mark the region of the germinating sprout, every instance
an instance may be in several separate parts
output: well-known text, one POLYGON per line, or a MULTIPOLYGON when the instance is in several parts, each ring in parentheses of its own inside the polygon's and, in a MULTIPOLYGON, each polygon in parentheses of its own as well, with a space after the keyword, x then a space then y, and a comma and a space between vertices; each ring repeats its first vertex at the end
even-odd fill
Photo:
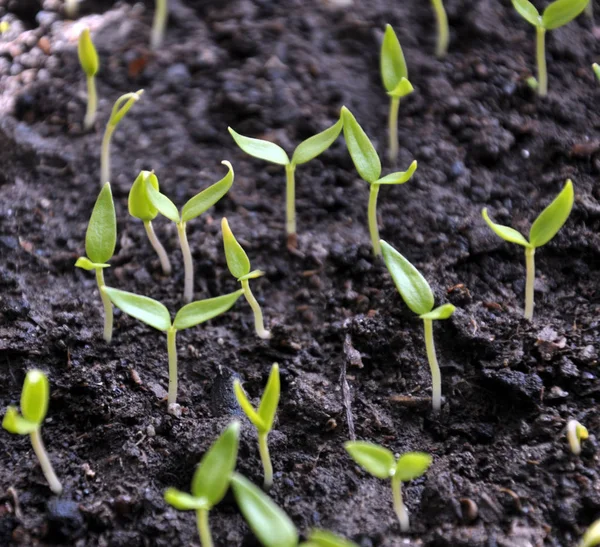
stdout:
POLYGON ((52 491, 58 495, 62 493, 62 486, 55 473, 44 446, 41 435, 41 427, 47 413, 49 398, 49 383, 46 374, 36 368, 27 372, 22 389, 20 404, 21 410, 20 415, 16 407, 10 406, 8 407, 2 423, 3 428, 11 433, 22 435, 29 434, 34 451, 39 461, 44 475, 47 480, 52 491))
POLYGON ((197 527, 202 547, 214 547, 208 519, 209 511, 223 499, 230 485, 231 477, 236 465, 238 449, 240 425, 238 421, 233 421, 225 430, 204 455, 199 464, 193 476, 191 487, 191 495, 173 488, 168 488, 164 494, 165 501, 178 510, 196 510, 197 527))
POLYGON ((512 0, 512 3, 517 12, 528 22, 536 28, 536 50, 538 70, 538 76, 537 81, 533 78, 527 80, 538 92, 541 97, 546 97, 548 89, 548 82, 545 47, 545 37, 546 31, 555 29, 565 25, 571 21, 583 12, 589 0, 556 0, 547 6, 541 15, 535 6, 528 0, 512 0))
POLYGON ((587 530, 578 546, 579 547, 594 547, 600 545, 600 519, 594 522, 587 530))
POLYGON ((78 54, 80 63, 83 70, 86 75, 87 87, 87 105, 86 114, 84 120, 84 127, 87 131, 93 126, 96 118, 97 106, 97 93, 96 89, 95 76, 99 68, 99 61, 96 49, 91 38, 89 29, 85 28, 80 34, 78 44, 78 54))
POLYGON ((381 248, 379 242, 379 230, 377 220, 377 201, 380 185, 389 185, 402 184, 410 180, 417 168, 417 162, 413 161, 406 172, 395 172, 381 178, 381 163, 378 155, 370 140, 353 115, 346 107, 342 107, 342 116, 344 136, 347 147, 359 176, 370 184, 370 190, 368 206, 368 223, 374 254, 377 256, 381 255, 381 248))
POLYGON ((100 184, 102 185, 110 181, 110 147, 112 136, 118 125, 123 118, 129 111, 134 104, 138 101, 143 93, 143 90, 138 90, 137 92, 127 93, 118 98, 114 105, 103 136, 101 147, 101 163, 100 184))
POLYGON ((117 234, 116 215, 110 184, 106 182, 101 191, 94 206, 87 229, 85 241, 86 257, 81 257, 76 261, 75 266, 88 271, 95 271, 97 283, 104 309, 104 341, 111 343, 113 328, 113 312, 111 303, 107 296, 101 291, 105 284, 103 269, 110 267, 108 261, 112 258, 116 245, 117 234))
POLYGON ((598 63, 594 63, 592 66, 592 68, 597 79, 600 81, 600 66, 598 63))
POLYGON ((268 436, 272 428, 278 406, 280 395, 280 384, 279 367, 276 362, 273 366, 258 409, 254 409, 247 397, 238 379, 234 379, 234 390, 237 401, 245 414, 257 430, 258 436, 259 451, 264 472, 264 486, 265 490, 269 490, 272 486, 273 482, 273 469, 270 457, 268 443, 268 436))
POLYGON ((432 377, 432 404, 434 412, 441 410, 442 392, 441 376, 436 354, 433 335, 433 321, 447 319, 454 313, 455 307, 451 304, 444 304, 434 309, 434 296, 428 283, 419 271, 401 254, 385 241, 381 240, 384 261, 401 296, 408 307, 423 320, 424 328, 424 335, 427 355, 432 377))
POLYGON ((78 14, 78 6, 79 0, 65 0, 65 12, 67 16, 71 19, 74 19, 78 14))
POLYGON ((167 346, 169 370, 168 406, 169 413, 179 414, 179 407, 176 402, 178 385, 176 335, 178 331, 193 327, 228 311, 242 294, 243 290, 217 297, 193 302, 180 308, 172 322, 168 309, 161 303, 151 298, 105 286, 102 290, 112 303, 125 313, 160 331, 167 333, 167 346))
POLYGON ((565 187, 551 204, 547 206, 532 224, 529 235, 529 241, 519 232, 512 228, 494 223, 490 220, 486 207, 482 211, 482 216, 490 228, 500 237, 506 241, 525 247, 526 267, 526 277, 525 306, 524 317, 529 320, 533 318, 534 300, 535 262, 535 254, 536 248, 543 246, 551 240, 565 223, 569 216, 573 206, 574 198, 574 192, 571 180, 567 180, 565 187))
POLYGON ((409 528, 409 518, 407 510, 402 500, 402 493, 401 489, 402 483, 415 479, 423 475, 431 465, 432 457, 426 453, 416 452, 408 452, 403 454, 397 459, 391 451, 381 446, 371 443, 360 441, 345 442, 345 448, 354 461, 369 473, 374 476, 381 479, 391 479, 394 509, 398 518, 402 532, 407 532, 409 528))
POLYGON ((571 451, 575 455, 580 455, 581 451, 581 441, 588 439, 589 435, 587 428, 574 419, 568 421, 566 430, 567 434, 567 437, 571 451))
POLYGON ((227 264, 231 274, 241 283, 244 295, 253 310, 255 321, 255 329, 258 336, 263 339, 271 339, 271 333, 264 326, 263 316, 261 308, 250 288, 249 281, 264 275, 264 271, 256 270, 251 271, 250 262, 244 250, 238 242, 230 229, 227 219, 224 217, 222 220, 222 230, 224 246, 227 264))
POLYGON ((168 16, 168 0, 156 0, 155 5, 155 10, 151 34, 151 45, 152 49, 157 49, 162 45, 168 16))
POLYGON ((432 0, 432 3, 436 17, 437 27, 437 40, 436 53, 437 57, 442 58, 447 54, 449 42, 449 28, 447 14, 443 4, 443 0, 432 0))
POLYGON ((285 166, 286 176, 286 222, 287 242, 289 249, 297 249, 296 211, 295 204, 295 170, 297 166, 308 162, 318 156, 330 147, 340 134, 342 127, 342 123, 339 119, 335 124, 322 132, 307 139, 298 145, 290 160, 286 152, 279 146, 269 141, 246 137, 228 127, 229 132, 238 146, 249 155, 279 165, 285 166))

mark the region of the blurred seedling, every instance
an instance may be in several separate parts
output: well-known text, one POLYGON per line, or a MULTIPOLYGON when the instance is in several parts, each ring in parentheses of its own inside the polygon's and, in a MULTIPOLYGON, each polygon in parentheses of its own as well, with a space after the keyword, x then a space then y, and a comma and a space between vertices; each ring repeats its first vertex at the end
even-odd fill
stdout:
POLYGON ((594 63, 592 66, 594 73, 599 82, 600 80, 600 66, 598 63, 594 63))
POLYGON ((578 546, 579 547, 594 547, 600 545, 600 519, 594 522, 587 530, 578 546))
POLYGON ((588 439, 589 435, 587 428, 574 419, 568 420, 566 431, 569 444, 572 453, 577 456, 581 454, 581 441, 588 439))
POLYGON ((156 0, 155 5, 155 10, 151 34, 151 45, 152 49, 156 49, 160 48, 163 42, 168 15, 168 0, 156 0))
POLYGON ((442 0, 432 0, 432 4, 433 6, 437 24, 437 39, 436 54, 438 58, 442 58, 446 56, 448 50, 449 40, 449 28, 447 14, 442 0))
POLYGON ((99 61, 96 49, 91 38, 89 29, 85 28, 80 34, 78 44, 78 53, 80 64, 86 76, 87 86, 87 105, 86 114, 84 120, 84 127, 87 131, 92 128, 95 122, 97 110, 97 95, 95 77, 99 68, 99 61))
POLYGON ((79 4, 79 0, 65 0, 65 7, 64 5, 65 13, 69 19, 73 19, 77 17, 78 13, 79 4))

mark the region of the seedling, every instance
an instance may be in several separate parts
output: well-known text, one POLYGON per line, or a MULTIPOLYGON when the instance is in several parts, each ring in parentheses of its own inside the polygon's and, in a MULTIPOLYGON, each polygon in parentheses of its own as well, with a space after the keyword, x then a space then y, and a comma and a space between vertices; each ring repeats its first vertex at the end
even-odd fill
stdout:
POLYGON ((80 34, 78 44, 78 54, 80 63, 83 70, 86 75, 87 85, 87 108, 84 120, 84 127, 87 131, 93 126, 96 118, 97 106, 97 96, 95 80, 95 76, 99 68, 99 61, 96 49, 91 38, 89 29, 85 28, 80 34))
POLYGON ((105 286, 101 289, 111 302, 125 313, 160 331, 167 333, 167 346, 169 369, 168 411, 173 414, 179 414, 179 406, 176 402, 178 382, 176 336, 178 331, 196 326, 229 310, 241 295, 243 290, 217 297, 198 301, 183 306, 177 313, 173 322, 167 308, 161 303, 151 298, 105 286))
POLYGON ((143 90, 136 91, 138 92, 125 94, 118 98, 114 105, 108 122, 105 131, 102 141, 101 150, 101 166, 100 185, 110 181, 110 147, 112 136, 118 125, 131 108, 139 99, 143 93, 143 90))
POLYGON ((388 123, 389 139, 389 160, 395 164, 398 153, 398 115, 400 99, 415 91, 408 79, 408 72, 407 67, 401 46, 394 30, 390 25, 386 25, 386 28, 381 48, 380 63, 380 70, 384 86, 391 99, 388 123))
POLYGON ((62 492, 62 486, 55 473, 44 446, 41 435, 41 427, 47 413, 49 398, 49 383, 46 374, 36 368, 27 372, 23 386, 20 401, 21 413, 20 415, 16 407, 11 406, 8 407, 2 423, 3 428, 14 434, 25 435, 29 434, 34 451, 39 461, 44 475, 52 491, 59 496, 62 492))
POLYGON ((518 231, 509 227, 493 223, 488 216, 487 208, 482 209, 482 216, 490 228, 500 237, 506 241, 525 247, 526 271, 525 309, 524 317, 529 320, 533 318, 534 300, 535 262, 535 254, 536 248, 543 246, 551 240, 565 223, 569 216, 573 206, 574 198, 574 192, 571 180, 567 180, 565 187, 550 205, 545 208, 532 225, 529 234, 529 241, 518 231))
POLYGON ((78 6, 79 0, 65 0, 65 12, 67 16, 71 19, 73 19, 77 17, 78 11, 78 6))
POLYGON ((166 502, 178 510, 196 510, 197 527, 202 547, 213 547, 213 542, 208 520, 209 511, 223 499, 230 485, 231 477, 236 465, 238 449, 240 425, 238 421, 233 421, 203 456, 193 476, 191 487, 191 495, 173 488, 169 488, 165 491, 164 498, 166 502))
POLYGON ((268 435, 272 428, 278 406, 280 395, 280 385, 279 368, 276 362, 272 367, 271 372, 258 409, 256 410, 249 401, 238 379, 234 379, 234 390, 238 403, 248 418, 256 428, 258 435, 259 451, 264 471, 264 489, 268 491, 272 487, 273 481, 273 469, 269 453, 268 442, 268 435))
POLYGON ((286 152, 279 146, 269 141, 246 137, 239 134, 230 127, 228 127, 229 132, 238 146, 249 155, 273 163, 285 166, 286 176, 286 227, 288 248, 297 249, 297 238, 295 196, 295 170, 297 166, 308 162, 318 156, 330 147, 340 134, 342 127, 342 123, 339 119, 335 124, 322 132, 309 138, 298 145, 290 160, 286 152))
POLYGON ((130 191, 128 199, 128 207, 130 215, 143 221, 148 238, 152 246, 158 255, 164 275, 169 275, 172 270, 170 261, 163 246, 158 239, 153 229, 152 222, 158 213, 158 209, 153 205, 148 196, 146 188, 146 182, 149 182, 155 190, 159 191, 159 182, 154 172, 142 171, 135 180, 130 191))
POLYGON ((145 183, 146 192, 151 204, 164 216, 176 224, 177 230, 184 263, 184 300, 187 304, 193 300, 194 273, 192 255, 187 238, 186 223, 199 216, 219 201, 230 189, 234 180, 234 172, 231 164, 227 161, 220 162, 228 168, 228 172, 225 177, 190 199, 183 207, 180 214, 177 208, 171 200, 154 187, 153 182, 149 176, 145 183))
POLYGON ((271 339, 271 331, 265 330, 262 311, 258 302, 251 291, 249 284, 250 279, 254 279, 264 275, 264 272, 257 270, 251 271, 250 262, 244 250, 238 242, 229 227, 226 217, 222 218, 222 228, 224 247, 227 264, 231 274, 241 283, 245 298, 253 310, 255 321, 255 329, 258 336, 263 339, 271 339))
POLYGON ((541 15, 535 6, 528 0, 512 0, 512 3, 517 12, 528 22, 536 28, 536 45, 538 72, 538 79, 531 78, 527 81, 532 87, 538 91, 539 96, 544 97, 547 95, 548 87, 548 81, 545 48, 545 37, 546 31, 555 29, 565 25, 571 21, 583 12, 589 0, 557 0, 548 5, 541 15))
POLYGON ((595 62, 592 66, 594 73, 597 79, 600 81, 600 65, 596 63, 595 62))
POLYGON ((113 312, 111 302, 101 289, 105 286, 103 270, 109 267, 108 261, 112 258, 116 246, 117 230, 115 209, 110 185, 107 181, 101 191, 94 206, 87 229, 85 241, 86 257, 81 257, 76 261, 75 266, 88 271, 95 271, 97 283, 104 310, 104 340, 110 344, 112 338, 113 324, 113 312))
POLYGON ((449 28, 447 14, 442 0, 432 0, 432 4, 434 9, 437 25, 437 40, 436 53, 437 57, 442 58, 447 54, 449 42, 449 28))
POLYGON ((402 483, 415 479, 423 475, 431 465, 432 457, 426 453, 418 452, 408 452, 403 454, 397 459, 391 451, 381 446, 371 443, 360 441, 346 442, 344 446, 353 460, 370 474, 381 479, 391 479, 394 509, 398 518, 402 532, 409 532, 409 518, 407 510, 402 500, 402 493, 401 489, 402 483))
POLYGON ((585 533, 578 547, 594 547, 600 545, 600 519, 592 524, 585 533))
POLYGON ((342 107, 342 116, 344 136, 347 147, 359 176, 370 184, 370 190, 368 206, 368 224, 375 256, 381 256, 381 248, 379 242, 379 230, 377 220, 377 201, 380 185, 389 185, 402 184, 410 180, 417 168, 417 162, 413 161, 406 172, 395 172, 381 178, 381 163, 377 152, 366 134, 353 115, 346 107, 342 107))
POLYGON ((158 49, 162 44, 164 37, 168 14, 168 0, 156 0, 155 5, 155 11, 151 35, 151 45, 152 49, 158 49))
POLYGON ((581 441, 589 438, 589 434, 587 428, 572 418, 567 424, 567 437, 572 453, 577 456, 581 454, 581 441))
POLYGON ((382 240, 383 257, 387 268, 402 298, 408 307, 423 320, 424 328, 424 335, 427 355, 432 377, 432 404, 434 412, 438 412, 441 408, 442 393, 441 376, 436 354, 433 335, 433 321, 447 319, 454 313, 455 307, 451 304, 444 304, 434 309, 434 296, 428 283, 422 275, 409 261, 390 245, 382 240))

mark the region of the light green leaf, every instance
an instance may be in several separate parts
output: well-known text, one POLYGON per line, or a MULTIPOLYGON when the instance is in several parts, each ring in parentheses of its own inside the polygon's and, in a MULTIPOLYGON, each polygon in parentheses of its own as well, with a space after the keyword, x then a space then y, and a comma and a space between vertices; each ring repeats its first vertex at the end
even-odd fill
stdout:
POLYGON ((531 24, 535 26, 541 26, 542 22, 539 12, 532 3, 527 0, 512 0, 512 4, 519 14, 527 21, 531 24))
POLYGON ((119 123, 141 96, 143 94, 143 90, 138 90, 137 92, 125 94, 118 98, 114 104, 108 124, 116 127, 119 123))
POLYGON ((117 232, 116 216, 115 211, 110 184, 107 182, 103 187, 97 199, 92 212, 86 233, 85 245, 86 253, 91 261, 97 263, 106 263, 112 258, 116 246, 117 232))
POLYGON ((9 406, 3 419, 2 423, 2 427, 9 432, 15 434, 24 435, 29 434, 39 429, 40 424, 27 420, 20 415, 15 407, 9 406))
POLYGON ((238 505, 245 519, 255 535, 264 547, 297 547, 298 541, 298 534, 294 525, 285 512, 276 505, 270 497, 240 474, 234 473, 232 480, 232 487, 238 505))
POLYGON ((266 433, 271 430, 275 417, 280 397, 280 382, 279 367, 276 362, 272 367, 269 378, 262 397, 258 411, 258 413, 265 425, 263 432, 266 433))
POLYGON ((233 276, 237 279, 250 273, 251 266, 248 256, 235 237, 230 228, 226 217, 223 217, 221 222, 224 247, 228 268, 233 276))
POLYGON ((386 479, 392 477, 396 462, 394 455, 390 450, 372 443, 361 441, 351 441, 344 444, 346 450, 355 462, 372 475, 381 479, 386 479))
POLYGON ((449 318, 455 311, 455 306, 451 304, 445 304, 438 307, 427 313, 420 316, 421 319, 428 320, 443 320, 449 318))
POLYGON ((95 270, 99 268, 107 268, 111 266, 108 264, 100 264, 92 262, 88 258, 84 257, 79 257, 75 263, 75 267, 76 267, 89 271, 95 270))
POLYGON ((588 3, 589 0, 556 0, 556 1, 547 6, 542 15, 542 23, 545 29, 550 30, 560 27, 570 22, 583 12, 588 3))
POLYGON ((588 528, 583 537, 578 547, 594 547, 600 545, 600 519, 598 519, 588 528))
POLYGON ((510 242, 529 248, 531 245, 521 233, 510 227, 502 225, 496 224, 490 219, 486 207, 482 211, 482 216, 490 228, 500 237, 504 240, 510 242))
POLYGON ((396 469, 394 474, 400 481, 405 482, 418 478, 424 474, 431 464, 432 458, 429 454, 418 452, 409 452, 400 456, 396 464, 396 469))
POLYGON ((128 199, 128 208, 130 215, 143 221, 151 221, 158 215, 158 209, 152 203, 149 198, 146 186, 147 180, 158 193, 159 189, 159 182, 154 172, 146 171, 141 171, 131 187, 128 199))
POLYGON ((160 331, 167 331, 171 326, 171 321, 169 312, 163 304, 151 298, 105 286, 100 289, 108 295, 112 303, 125 313, 147 324, 160 331))
POLYGON ((288 165, 290 162, 286 152, 279 146, 271 142, 264 140, 246 137, 236 132, 230 127, 227 128, 229 132, 238 146, 246 153, 251 156, 280 165, 288 165))
POLYGON ((396 87, 392 91, 388 92, 388 96, 396 98, 402 98, 414 92, 414 88, 410 81, 406 78, 402 78, 396 87))
POLYGON ((574 192, 571 180, 567 180, 565 186, 558 196, 544 209, 534 222, 530 230, 529 238, 531 246, 535 248, 543 246, 552 239, 566 222, 571 212, 574 201, 574 192))
POLYGON ((219 181, 209 187, 190 199, 184 206, 182 210, 182 221, 185 222, 197 217, 214 205, 228 192, 232 185, 234 180, 234 172, 231 163, 223 160, 222 164, 228 167, 228 173, 219 181))
POLYGON ((164 498, 167 503, 178 510, 195 510, 202 509, 209 510, 210 508, 206 500, 202 498, 197 498, 191 495, 173 488, 168 488, 164 494, 164 498))
POLYGON ((384 261, 402 298, 411 311, 420 316, 431 311, 434 305, 434 296, 428 283, 422 275, 409 261, 390 245, 386 242, 380 239, 384 261))
POLYGON ((381 48, 380 61, 380 70, 384 86, 388 92, 394 91, 400 82, 402 78, 408 79, 408 75, 407 66, 400 43, 392 26, 387 24, 381 48))
POLYGON ((309 541, 301 544, 301 547, 358 547, 355 543, 346 539, 340 537, 328 531, 322 530, 312 530, 309 535, 309 541))
POLYGON ((238 379, 234 379, 234 392, 237 400, 244 413, 259 432, 266 430, 265 424, 250 402, 238 379))
POLYGON ((416 160, 412 162, 407 171, 401 172, 395 172, 388 175, 377 180, 375 184, 386 184, 390 185, 397 184, 402 184, 411 179, 417 168, 417 162, 416 160))
POLYGON ((341 117, 336 123, 327 129, 307 139, 297 146, 293 154, 291 162, 293 166, 303 164, 315 158, 329 148, 337 138, 342 130, 343 125, 341 117))
POLYGON ((240 425, 238 421, 233 421, 214 443, 203 457, 193 477, 191 490, 193 495, 198 498, 204 498, 207 502, 208 508, 212 508, 222 500, 226 493, 230 483, 232 474, 236 466, 240 425))
POLYGON ((164 216, 175 223, 179 223, 181 221, 178 209, 170 199, 160 192, 147 180, 146 183, 146 190, 148 198, 154 207, 164 216))
POLYGON ((20 401, 21 413, 26 420, 41 425, 46 415, 49 401, 49 384, 48 379, 45 373, 37 369, 33 369, 28 371, 25 378, 20 401))
POLYGON ((80 34, 78 44, 78 55, 81 66, 85 74, 89 77, 94 77, 99 68, 99 61, 96 49, 91 38, 89 29, 85 28, 80 34))
POLYGON ((260 270, 254 270, 249 273, 238 278, 238 281, 248 280, 258 278, 265 275, 265 272, 260 270))
POLYGON ((229 310, 243 293, 243 288, 236 292, 213 298, 196 301, 186 305, 177 312, 173 325, 175 329, 180 330, 186 329, 192 327, 209 320, 229 310))
POLYGON ((342 107, 342 116, 344 136, 348 150, 352 159, 359 176, 369 183, 373 183, 379 179, 381 172, 381 162, 374 147, 366 134, 356 120, 352 114, 346 107, 342 107))

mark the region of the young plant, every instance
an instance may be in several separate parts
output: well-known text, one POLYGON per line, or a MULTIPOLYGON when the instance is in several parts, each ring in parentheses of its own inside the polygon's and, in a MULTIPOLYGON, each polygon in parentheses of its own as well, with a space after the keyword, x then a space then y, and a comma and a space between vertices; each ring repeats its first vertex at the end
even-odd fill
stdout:
POLYGON ((97 96, 95 80, 95 76, 99 68, 99 61, 96 49, 91 38, 89 29, 85 28, 80 34, 78 44, 78 54, 80 63, 83 70, 86 75, 87 85, 87 108, 84 120, 84 127, 87 131, 93 126, 96 118, 97 106, 97 96))
POLYGON ((432 3, 436 18, 437 26, 437 39, 436 54, 438 58, 442 58, 446 56, 448 50, 449 40, 449 28, 447 14, 442 0, 432 0, 432 3))
POLYGON ((297 166, 308 162, 318 156, 330 147, 340 134, 342 127, 342 123, 339 119, 335 124, 322 132, 309 138, 298 145, 290 160, 286 152, 279 146, 269 141, 246 137, 235 132, 232 128, 228 127, 229 132, 238 146, 249 155, 273 163, 285 166, 286 176, 286 221, 287 243, 288 248, 293 249, 297 248, 296 212, 295 205, 295 170, 297 166))
POLYGON ((400 99, 412 93, 414 89, 408 78, 408 72, 406 63, 400 43, 393 28, 388 24, 386 27, 381 49, 380 62, 380 70, 384 86, 391 100, 390 105, 388 124, 389 138, 389 158, 392 163, 396 162, 399 147, 398 142, 398 115, 400 99))
POLYGON ((152 49, 157 49, 162 45, 168 16, 168 0, 156 0, 155 5, 155 11, 151 35, 151 45, 152 49))
POLYGON ((193 476, 191 487, 191 495, 173 488, 168 488, 164 494, 165 501, 179 511, 192 510, 196 511, 197 527, 202 547, 213 547, 213 542, 208 520, 209 511, 223 499, 230 485, 231 477, 236 465, 238 449, 240 425, 238 421, 233 421, 203 456, 193 476))
POLYGON ((409 532, 409 518, 407 510, 402 500, 402 493, 401 489, 402 483, 415 479, 423 475, 431 465, 432 457, 426 453, 416 452, 403 453, 397 460, 391 451, 379 445, 361 441, 345 442, 345 448, 353 460, 369 473, 377 478, 384 479, 391 478, 394 509, 398 518, 402 532, 409 532))
POLYGON ((183 207, 180 214, 177 208, 171 200, 154 187, 153 182, 149 177, 145 182, 146 192, 151 204, 164 216, 175 223, 177 230, 184 263, 184 302, 188 303, 193 300, 194 273, 192 256, 187 237, 186 226, 187 222, 199 216, 219 201, 230 189, 234 180, 234 172, 231 164, 227 161, 220 162, 228 168, 228 173, 219 181, 191 198, 183 207))
POLYGON ((167 346, 169 370, 168 409, 169 413, 179 414, 179 406, 176 401, 178 384, 176 336, 178 331, 196 326, 227 311, 232 307, 243 292, 241 289, 233 293, 213 298, 197 301, 183 306, 177 313, 173 322, 167 308, 161 303, 151 298, 105 286, 102 290, 112 303, 125 313, 160 331, 167 333, 167 346))
POLYGON ((569 216, 573 206, 574 198, 574 192, 571 180, 567 180, 565 187, 550 205, 545 208, 532 225, 529 234, 529 241, 518 231, 509 227, 493 223, 488 216, 487 208, 482 209, 482 216, 490 228, 500 237, 506 241, 525 247, 526 269, 526 284, 524 317, 529 320, 533 318, 534 300, 535 262, 535 254, 536 248, 543 246, 551 240, 565 223, 569 216))
POLYGON ((597 79, 600 81, 600 65, 596 63, 595 62, 592 66, 592 68, 597 79))
POLYGON ((594 522, 587 530, 578 546, 579 547, 594 547, 600 545, 600 519, 594 522))
POLYGON ((62 486, 55 473, 44 446, 41 435, 41 427, 47 413, 49 398, 49 383, 46 374, 36 368, 27 372, 23 386, 20 401, 21 413, 20 415, 16 407, 11 406, 8 407, 2 423, 3 428, 13 434, 25 435, 29 434, 34 451, 39 461, 44 475, 52 491, 59 496, 62 492, 62 486))
POLYGON ((268 435, 272 428, 278 406, 280 395, 280 383, 279 368, 276 362, 272 367, 271 372, 258 409, 254 409, 247 397, 238 379, 234 379, 234 390, 236 398, 240 406, 248 418, 257 429, 258 437, 259 451, 264 471, 264 489, 268 491, 272 487, 273 481, 273 469, 269 453, 268 442, 268 435))
POLYGON ((106 182, 101 191, 94 206, 87 229, 85 241, 86 257, 81 257, 76 261, 75 266, 88 271, 95 271, 97 283, 104 310, 104 340, 110 344, 112 338, 113 324, 113 312, 111 302, 101 289, 105 286, 103 270, 109 267, 108 261, 112 258, 116 245, 117 234, 116 215, 110 184, 106 182))
POLYGON ((159 191, 159 182, 154 172, 142 171, 135 180, 131 188, 128 199, 128 207, 130 215, 143 221, 144 226, 149 240, 159 258, 164 275, 170 275, 172 269, 170 261, 166 252, 163 246, 158 239, 153 229, 152 222, 158 213, 158 209, 153 205, 148 196, 145 183, 149 182, 155 190, 159 191))
POLYGON ((110 147, 112 136, 118 125, 131 108, 140 98, 144 90, 138 90, 137 92, 125 94, 118 98, 114 105, 102 139, 101 152, 101 161, 100 184, 102 185, 110 181, 110 147))
POLYGON ((581 441, 589 438, 589 434, 587 428, 572 418, 567 424, 567 437, 572 453, 577 456, 581 454, 581 441))
POLYGON ((432 404, 434 412, 438 412, 441 408, 442 394, 441 376, 436 354, 433 335, 433 321, 447 319, 454 313, 455 307, 451 304, 444 304, 434 309, 434 296, 428 283, 419 271, 403 256, 390 245, 382 240, 383 257, 387 268, 402 298, 408 307, 423 320, 424 328, 424 335, 427 355, 432 377, 432 404))
POLYGON ((238 242, 229 227, 227 219, 223 216, 222 223, 222 230, 224 246, 227 264, 231 274, 241 283, 245 298, 253 310, 255 321, 255 329, 258 336, 262 339, 271 339, 271 333, 264 326, 262 311, 258 302, 251 291, 249 283, 250 279, 254 279, 264 275, 264 271, 256 270, 251 271, 250 262, 244 250, 238 242))
POLYGON ((535 6, 528 0, 512 0, 512 3, 517 12, 528 22, 535 27, 537 36, 536 45, 538 72, 538 79, 532 78, 527 82, 535 89, 537 89, 539 96, 544 97, 547 95, 548 87, 548 82, 545 47, 545 37, 546 31, 555 29, 565 25, 582 13, 588 3, 589 0, 557 0, 548 5, 541 15, 535 6))

